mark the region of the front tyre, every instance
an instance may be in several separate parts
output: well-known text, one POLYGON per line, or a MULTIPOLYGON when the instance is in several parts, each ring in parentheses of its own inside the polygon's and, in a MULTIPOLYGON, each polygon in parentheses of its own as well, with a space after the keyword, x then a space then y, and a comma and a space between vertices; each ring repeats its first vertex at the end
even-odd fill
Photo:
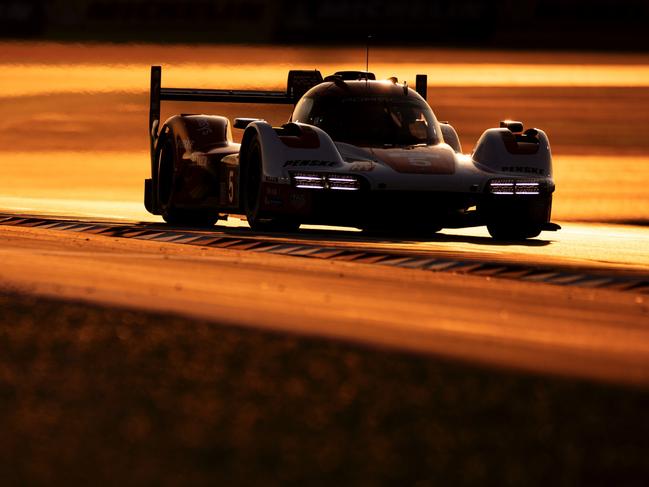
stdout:
POLYGON ((261 209, 262 189, 262 158, 261 147, 258 138, 254 136, 246 153, 246 159, 244 181, 244 208, 247 220, 250 227, 253 231, 274 232, 293 232, 298 230, 300 223, 286 218, 264 215, 261 209))
POLYGON ((507 197, 491 199, 479 208, 484 218, 490 235, 496 240, 509 241, 520 241, 536 237, 541 233, 546 223, 550 221, 552 204, 552 194, 544 194, 534 197, 523 197, 513 198, 507 197))

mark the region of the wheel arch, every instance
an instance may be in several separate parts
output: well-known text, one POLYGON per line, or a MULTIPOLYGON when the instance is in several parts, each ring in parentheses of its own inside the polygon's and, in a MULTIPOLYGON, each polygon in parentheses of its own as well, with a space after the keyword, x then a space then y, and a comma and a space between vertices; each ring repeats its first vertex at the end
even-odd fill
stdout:
MULTIPOLYGON (((160 132, 155 144, 155 158, 153 162, 152 175, 156 182, 159 176, 160 156, 160 152, 171 137, 177 141, 180 141, 188 138, 187 130, 180 115, 174 115, 165 121, 160 130, 160 132)), ((174 157, 174 165, 178 162, 176 157, 174 157)))
POLYGON ((544 131, 536 128, 527 130, 534 135, 536 150, 526 150, 526 144, 519 145, 516 141, 521 135, 512 133, 508 128, 492 128, 486 130, 481 136, 475 146, 472 157, 475 162, 496 172, 530 176, 553 177, 552 155, 548 138, 544 131), (511 144, 506 143, 511 140, 511 144))
POLYGON ((259 131, 255 125, 257 124, 250 124, 246 129, 242 137, 239 155, 239 164, 240 170, 242 174, 245 172, 247 163, 247 158, 250 145, 255 138, 259 138, 259 131))

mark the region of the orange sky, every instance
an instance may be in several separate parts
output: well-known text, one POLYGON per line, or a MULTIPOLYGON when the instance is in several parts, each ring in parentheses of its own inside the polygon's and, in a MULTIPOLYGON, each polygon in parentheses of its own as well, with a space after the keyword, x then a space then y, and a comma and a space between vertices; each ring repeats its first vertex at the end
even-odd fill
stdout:
MULTIPOLYGON (((319 69, 326 74, 339 70, 364 68, 364 53, 357 48, 302 48, 234 46, 186 46, 45 44, 0 43, 0 89, 4 96, 18 96, 45 93, 88 92, 145 92, 148 88, 148 73, 150 64, 164 65, 163 84, 168 86, 191 87, 284 89, 287 70, 292 68, 319 69)), ((567 53, 553 54, 545 52, 523 53, 517 52, 404 49, 377 49, 371 52, 370 67, 381 79, 393 76, 413 82, 417 73, 428 74, 429 84, 435 86, 596 86, 649 87, 649 55, 602 55, 567 53)))
MULTIPOLYGON (((372 68, 380 79, 394 75, 413 84, 416 73, 428 74, 429 85, 478 86, 589 86, 649 87, 649 66, 575 65, 511 65, 489 64, 474 65, 466 64, 402 64, 389 66, 378 63, 372 68)), ((19 65, 0 65, 0 89, 4 96, 18 96, 48 93, 98 92, 144 92, 148 90, 149 65, 103 65, 97 64, 63 65, 23 64, 19 65)), ((163 86, 191 87, 283 89, 287 72, 291 66, 259 66, 252 64, 229 65, 217 64, 164 65, 163 86)), ((324 73, 357 68, 354 64, 319 65, 324 73)))

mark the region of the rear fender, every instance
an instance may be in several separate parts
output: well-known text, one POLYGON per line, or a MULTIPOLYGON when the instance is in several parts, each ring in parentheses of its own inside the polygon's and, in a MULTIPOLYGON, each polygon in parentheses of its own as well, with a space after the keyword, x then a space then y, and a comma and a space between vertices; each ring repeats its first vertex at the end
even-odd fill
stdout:
POLYGON ((233 143, 228 119, 224 117, 204 115, 176 115, 166 121, 156 142, 156 158, 151 186, 154 192, 152 200, 159 204, 158 192, 161 184, 170 184, 173 199, 176 205, 197 205, 202 206, 215 204, 218 185, 218 164, 224 156, 238 152, 238 144, 233 143), (159 151, 168 141, 171 136, 174 142, 173 167, 159 167, 159 151))
POLYGON ((194 152, 206 152, 214 148, 226 146, 232 143, 232 136, 229 121, 226 117, 207 115, 176 115, 167 120, 164 125, 172 130, 180 147, 182 147, 185 154, 190 154, 194 152))

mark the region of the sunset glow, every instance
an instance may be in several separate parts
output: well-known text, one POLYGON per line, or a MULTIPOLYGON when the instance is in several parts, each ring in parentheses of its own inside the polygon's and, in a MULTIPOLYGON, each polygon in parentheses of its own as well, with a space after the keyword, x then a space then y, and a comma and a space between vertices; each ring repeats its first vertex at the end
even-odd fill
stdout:
MULTIPOLYGON (((412 83, 416 73, 427 73, 430 86, 588 86, 649 87, 649 66, 578 65, 482 64, 387 64, 377 63, 370 68, 381 78, 394 76, 412 83)), ((119 65, 84 64, 75 65, 13 64, 1 66, 0 75, 0 88, 5 96, 22 96, 49 93, 89 92, 94 93, 119 92, 147 92, 150 65, 141 64, 119 65)), ((167 86, 186 87, 208 87, 228 89, 265 89, 284 90, 286 73, 295 66, 285 65, 261 66, 251 63, 234 65, 216 64, 165 64, 163 71, 163 84, 167 86)), ((341 70, 359 69, 357 64, 323 64, 316 65, 325 74, 341 70)))

